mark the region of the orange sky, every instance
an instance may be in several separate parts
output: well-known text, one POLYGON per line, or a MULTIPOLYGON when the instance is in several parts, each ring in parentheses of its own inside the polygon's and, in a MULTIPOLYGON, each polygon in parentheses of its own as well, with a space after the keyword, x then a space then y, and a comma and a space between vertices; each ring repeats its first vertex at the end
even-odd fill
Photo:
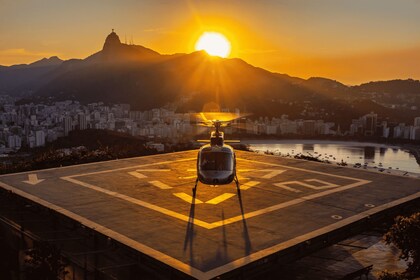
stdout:
POLYGON ((108 0, 72 1, 50 0, 0 0, 0 66, 31 62, 41 58, 56 55, 64 59, 85 57, 101 49, 105 37, 113 27, 122 40, 133 38, 134 42, 167 54, 192 52, 197 39, 203 31, 220 31, 231 41, 232 47, 231 57, 239 57, 254 65, 273 71, 305 78, 319 76, 335 79, 347 84, 355 84, 368 81, 401 78, 420 79, 420 38, 418 31, 420 24, 420 0, 355 0, 351 1, 337 0, 265 0, 259 1, 241 0, 145 0, 141 1, 129 0, 122 1, 108 0))

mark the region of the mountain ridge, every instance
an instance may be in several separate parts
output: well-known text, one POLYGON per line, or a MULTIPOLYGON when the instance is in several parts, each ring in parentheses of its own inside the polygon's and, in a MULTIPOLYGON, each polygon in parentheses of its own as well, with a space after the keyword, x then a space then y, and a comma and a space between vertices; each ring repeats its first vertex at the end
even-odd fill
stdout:
MULTIPOLYGON (((113 31, 107 37, 101 50, 83 59, 73 59, 62 61, 57 58, 44 59, 31 64, 31 67, 0 69, 0 93, 13 93, 34 100, 53 100, 74 99, 85 103, 102 101, 108 103, 130 103, 135 110, 147 110, 175 103, 179 111, 200 111, 206 103, 215 102, 225 108, 239 108, 243 111, 252 111, 257 115, 278 116, 285 112, 296 117, 306 117, 288 109, 294 108, 296 112, 311 112, 309 116, 334 120, 335 108, 346 108, 358 98, 365 98, 365 93, 380 85, 385 88, 393 83, 374 82, 353 86, 348 86, 331 79, 319 77, 304 79, 270 71, 254 66, 239 58, 228 58, 212 57, 201 51, 184 54, 163 55, 146 47, 121 43, 117 34, 113 31), (328 114, 324 113, 328 107, 328 114)), ((420 96, 419 80, 400 80, 402 84, 408 84, 409 94, 420 96)), ((388 109, 380 107, 369 101, 372 108, 391 114, 388 109)), ((367 109, 367 103, 360 103, 367 109)))

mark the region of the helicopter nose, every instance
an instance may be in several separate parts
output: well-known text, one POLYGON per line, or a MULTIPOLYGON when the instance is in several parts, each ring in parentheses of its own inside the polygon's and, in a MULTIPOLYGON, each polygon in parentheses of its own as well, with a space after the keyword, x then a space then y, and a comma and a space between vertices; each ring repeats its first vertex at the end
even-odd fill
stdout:
POLYGON ((213 182, 215 185, 218 184, 219 180, 217 179, 213 179, 213 182))

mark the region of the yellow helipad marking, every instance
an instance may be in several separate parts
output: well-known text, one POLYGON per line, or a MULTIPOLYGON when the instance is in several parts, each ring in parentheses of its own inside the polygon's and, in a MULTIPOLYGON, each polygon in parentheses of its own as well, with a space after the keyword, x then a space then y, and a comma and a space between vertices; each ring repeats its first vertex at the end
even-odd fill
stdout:
POLYGON ((313 194, 298 198, 285 202, 262 209, 244 214, 243 216, 241 215, 226 219, 222 221, 214 222, 211 224, 212 228, 218 227, 233 223, 244 219, 248 219, 254 217, 264 214, 291 206, 321 197, 334 193, 343 191, 349 189, 367 184, 372 181, 359 179, 360 181, 338 188, 333 189, 318 193, 313 194))
POLYGON ((198 170, 195 168, 193 169, 187 169, 187 172, 195 172, 198 170))
POLYGON ((297 191, 293 188, 286 186, 289 185, 298 185, 306 187, 312 189, 316 190, 320 190, 330 188, 336 187, 339 185, 329 183, 321 180, 315 179, 308 179, 303 181, 306 181, 304 182, 301 181, 290 181, 273 184, 276 185, 278 187, 289 190, 290 191, 299 192, 301 191, 297 191), (316 186, 306 183, 305 182, 316 182, 324 184, 325 185, 320 186, 316 186))
POLYGON ((308 179, 304 181, 309 182, 317 182, 321 184, 325 184, 322 186, 313 186, 313 188, 317 190, 331 188, 339 186, 337 184, 333 184, 322 180, 316 179, 308 179))
POLYGON ((147 176, 144 175, 136 171, 132 171, 134 172, 128 172, 128 174, 133 176, 139 179, 143 179, 147 177, 147 176))
POLYGON ((156 180, 157 181, 149 181, 149 183, 156 187, 160 188, 161 189, 171 189, 172 187, 166 184, 156 180))
MULTIPOLYGON (((354 183, 305 196, 258 210, 215 222, 209 223, 195 218, 191 221, 190 217, 162 207, 112 191, 75 179, 75 177, 79 177, 129 169, 133 169, 133 167, 127 167, 110 170, 100 171, 61 177, 62 179, 81 186, 119 198, 138 205, 161 213, 186 222, 193 223, 198 226, 208 229, 216 228, 243 220, 272 212, 284 208, 328 195, 364 185, 372 181, 339 175, 336 175, 318 171, 310 170, 294 167, 285 166, 277 164, 265 162, 242 159, 239 160, 268 166, 284 168, 303 171, 309 173, 322 175, 335 178, 340 178, 355 181, 354 183)), ((178 162, 182 162, 195 160, 195 158, 185 159, 172 161, 158 162, 142 165, 144 166, 135 166, 135 168, 139 168, 147 166, 153 166, 178 162)))
MULTIPOLYGON (((231 270, 256 261, 273 254, 281 250, 295 246, 305 240, 309 240, 315 238, 320 235, 327 233, 364 218, 369 217, 384 210, 419 198, 420 192, 411 195, 382 205, 341 220, 327 226, 315 230, 270 247, 251 254, 226 264, 205 272, 201 271, 166 254, 141 243, 124 235, 104 226, 59 206, 4 183, 0 181, 0 186, 18 195, 26 198, 73 219, 90 228, 122 243, 156 259, 166 264, 176 268, 193 277, 199 279, 211 279, 223 274, 231 270)), ((357 183, 363 185, 371 181, 363 180, 357 183)), ((73 180, 69 177, 62 177, 62 179, 70 181, 73 180)), ((356 187, 352 184, 354 186, 346 186, 346 188, 356 187)), ((194 218, 194 224, 199 225, 196 221, 194 218)), ((186 222, 190 222, 186 215, 186 222)), ((76 184, 84 183, 73 179, 74 181, 81 182, 76 184)), ((356 181, 361 179, 352 179, 356 181)), ((327 191, 336 191, 337 189, 327 191)))
POLYGON ((139 169, 135 171, 142 172, 168 172, 172 170, 170 169, 139 169))
POLYGON ((223 194, 218 196, 206 202, 207 204, 211 204, 215 205, 220 203, 236 195, 237 194, 229 193, 225 193, 223 194))
POLYGON ((182 193, 173 193, 173 195, 191 204, 201 204, 204 203, 200 200, 189 195, 185 193, 181 192, 182 193))
MULTIPOLYGON (((295 199, 248 213, 223 220, 211 223, 208 223, 195 218, 192 222, 196 225, 207 229, 211 229, 226 225, 246 219, 254 217, 304 202, 327 195, 364 185, 372 181, 357 179, 357 182, 341 187, 310 195, 295 199)), ((67 177, 61 177, 61 179, 80 185, 87 188, 113 196, 150 209, 187 222, 191 222, 189 217, 187 216, 159 206, 127 196, 122 194, 104 189, 75 179, 69 176, 67 177)))
POLYGON ((255 186, 261 183, 258 181, 250 181, 240 186, 241 191, 242 190, 246 190, 255 186))
MULTIPOLYGON (((211 279, 207 277, 205 272, 203 272, 179 260, 153 248, 141 243, 105 226, 100 224, 57 205, 42 199, 34 195, 25 192, 1 182, 0 183, 0 187, 13 191, 13 193, 33 201, 49 209, 51 209, 81 223, 83 225, 105 235, 147 255, 179 270, 198 279, 211 279)), ((186 222, 189 222, 189 217, 187 217, 186 222)))
POLYGON ((28 174, 28 180, 22 182, 33 185, 35 185, 42 182, 43 181, 45 180, 43 179, 38 179, 38 178, 37 174, 28 174))
POLYGON ((294 188, 289 187, 285 185, 283 184, 285 183, 275 183, 274 185, 278 187, 289 191, 298 193, 301 192, 301 191, 294 188))
POLYGON ((183 176, 177 177, 180 179, 189 179, 196 178, 196 175, 192 175, 194 176, 183 176))
POLYGON ((271 172, 267 174, 261 177, 261 178, 266 179, 270 179, 288 170, 281 170, 283 169, 275 170, 266 169, 264 170, 260 170, 266 172, 271 172))
POLYGON ((239 183, 243 183, 241 182, 244 181, 251 179, 248 177, 244 177, 238 176, 238 179, 239 183))
POLYGON ((147 176, 139 172, 168 172, 172 170, 170 169, 143 169, 139 170, 133 171, 127 173, 139 179, 143 179, 148 177, 147 176))
MULTIPOLYGON (((190 222, 190 217, 162 207, 153 204, 119 193, 112 191, 87 183, 80 181, 76 179, 72 178, 72 176, 65 177, 61 177, 61 179, 65 180, 84 187, 121 199, 140 206, 144 207, 175 218, 182 220, 186 222, 190 222)), ((194 219, 194 224, 201 227, 205 228, 209 228, 209 223, 201 221, 197 219, 194 219)))

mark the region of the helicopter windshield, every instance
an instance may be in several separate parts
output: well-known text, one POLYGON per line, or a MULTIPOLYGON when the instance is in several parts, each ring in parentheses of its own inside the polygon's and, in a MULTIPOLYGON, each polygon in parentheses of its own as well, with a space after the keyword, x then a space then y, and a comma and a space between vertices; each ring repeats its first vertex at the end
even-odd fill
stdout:
POLYGON ((220 152, 204 152, 201 154, 200 167, 203 170, 214 170, 223 171, 221 170, 232 171, 233 169, 233 165, 232 154, 228 153, 220 152))

